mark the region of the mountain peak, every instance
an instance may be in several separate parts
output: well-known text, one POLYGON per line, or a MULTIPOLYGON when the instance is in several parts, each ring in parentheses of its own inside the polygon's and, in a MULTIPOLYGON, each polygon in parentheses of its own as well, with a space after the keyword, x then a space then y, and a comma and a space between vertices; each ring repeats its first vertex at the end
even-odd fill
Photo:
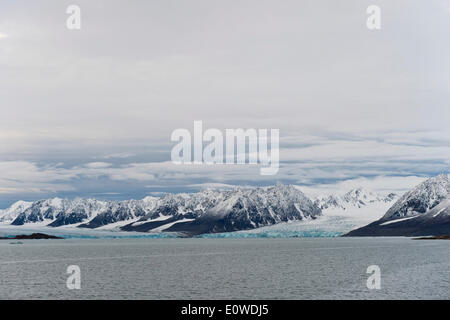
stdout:
POLYGON ((447 174, 442 174, 427 179, 406 193, 397 201, 391 207, 382 218, 365 226, 352 231, 346 236, 417 236, 440 235, 448 235, 450 231, 450 186, 449 179, 447 174))
POLYGON ((381 220, 392 220, 400 218, 414 216, 414 215, 423 214, 437 205, 443 200, 449 198, 450 194, 450 184, 448 174, 441 174, 430 178, 421 183, 417 186, 403 195, 386 213, 381 220))

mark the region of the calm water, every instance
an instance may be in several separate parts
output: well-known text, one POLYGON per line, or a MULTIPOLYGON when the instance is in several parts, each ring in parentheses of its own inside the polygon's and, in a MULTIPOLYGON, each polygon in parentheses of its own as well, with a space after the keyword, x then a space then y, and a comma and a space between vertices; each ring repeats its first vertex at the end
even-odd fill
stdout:
POLYGON ((13 241, 0 241, 0 298, 5 299, 213 299, 385 299, 413 299, 450 298, 450 241, 420 241, 403 238, 336 238, 308 239, 292 238, 288 239, 141 239, 91 240, 29 240, 19 244, 9 244, 13 241), (67 266, 76 264, 81 268, 81 290, 70 290, 66 288, 67 266), (370 290, 366 288, 367 266, 376 264, 381 268, 381 290, 370 290))

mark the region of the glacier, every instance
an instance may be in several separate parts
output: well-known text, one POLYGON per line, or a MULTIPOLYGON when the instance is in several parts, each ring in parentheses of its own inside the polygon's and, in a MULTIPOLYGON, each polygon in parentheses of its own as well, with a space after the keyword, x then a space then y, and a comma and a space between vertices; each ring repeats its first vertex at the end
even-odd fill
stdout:
POLYGON ((224 233, 213 233, 200 235, 199 237, 206 238, 279 238, 300 237, 304 238, 313 237, 339 237, 353 230, 368 224, 382 217, 392 204, 396 197, 391 195, 391 201, 376 201, 363 205, 358 205, 348 202, 340 202, 337 206, 332 206, 322 210, 322 215, 314 220, 294 221, 263 227, 257 229, 224 233))

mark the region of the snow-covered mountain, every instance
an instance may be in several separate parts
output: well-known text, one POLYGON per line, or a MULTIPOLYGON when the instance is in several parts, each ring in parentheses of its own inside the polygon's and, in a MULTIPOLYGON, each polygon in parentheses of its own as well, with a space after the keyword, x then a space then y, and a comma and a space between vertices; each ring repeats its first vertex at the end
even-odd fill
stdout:
POLYGON ((346 210, 356 208, 361 208, 371 204, 378 203, 388 203, 393 201, 397 196, 395 193, 390 193, 387 195, 381 195, 365 189, 363 188, 355 188, 341 195, 336 195, 334 194, 323 196, 316 197, 318 198, 313 202, 323 210, 330 209, 339 209, 346 210))
POLYGON ((12 221, 17 218, 18 215, 22 212, 29 208, 32 204, 32 202, 21 201, 17 201, 8 208, 3 210, 0 210, 0 222, 11 221, 12 221))
POLYGON ((418 214, 423 214, 440 203, 443 200, 449 197, 450 193, 450 182, 447 174, 442 174, 428 179, 402 196, 386 213, 381 220, 391 220, 406 217, 414 216, 418 214))
POLYGON ((300 191, 293 186, 278 185, 273 187, 248 189, 237 189, 226 191, 210 191, 198 193, 184 199, 183 206, 177 206, 178 210, 167 218, 167 208, 171 208, 172 202, 156 209, 152 214, 144 217, 139 221, 123 227, 122 230, 142 231, 161 230, 169 232, 179 232, 190 235, 206 233, 226 232, 251 229, 283 222, 297 220, 314 219, 321 214, 321 210, 308 198, 300 191))
POLYGON ((286 221, 296 220, 313 219, 321 214, 321 210, 299 190, 292 186, 277 185, 273 187, 248 189, 238 189, 224 191, 214 190, 207 190, 192 194, 169 194, 161 198, 147 197, 141 200, 111 201, 78 198, 73 200, 56 198, 36 201, 32 203, 17 203, 0 213, 0 218, 3 223, 8 222, 13 225, 38 224, 54 227, 58 227, 67 225, 93 229, 112 225, 121 227, 123 231, 169 231, 193 234, 251 229, 286 221))
POLYGON ((0 221, 5 222, 9 221, 13 225, 22 225, 30 223, 39 223, 53 227, 57 227, 65 225, 73 225, 86 223, 82 226, 94 228, 119 221, 134 219, 144 216, 154 208, 159 198, 147 197, 141 200, 109 201, 77 198, 73 200, 56 198, 40 200, 33 202, 18 202, 14 204, 9 208, 0 213, 0 221))
POLYGON ((92 215, 93 217, 84 223, 79 225, 79 227, 90 228, 96 228, 112 224, 123 221, 133 220, 146 215, 153 211, 158 203, 158 198, 148 196, 141 200, 110 201, 97 212, 92 215))
POLYGON ((80 198, 72 200, 57 198, 53 198, 51 199, 41 200, 33 202, 30 206, 23 210, 18 211, 15 215, 15 219, 10 223, 13 225, 22 225, 28 223, 39 223, 48 224, 52 226, 58 226, 68 224, 73 224, 81 222, 92 217, 106 206, 106 202, 90 199, 80 199, 80 198))
POLYGON ((345 192, 344 191, 316 197, 314 203, 322 209, 322 214, 315 219, 308 219, 301 221, 293 221, 283 222, 250 230, 224 233, 201 235, 204 237, 234 238, 257 237, 273 237, 277 238, 290 237, 338 237, 350 231, 363 226, 380 218, 389 208, 398 197, 398 196, 392 193, 388 194, 380 194, 361 188, 356 188, 345 192))
POLYGON ((317 235, 321 234, 335 236, 351 231, 349 235, 419 235, 427 224, 426 232, 447 230, 448 208, 445 204, 449 197, 450 188, 448 175, 440 175, 426 181, 399 198, 394 194, 381 195, 361 188, 356 188, 344 193, 321 196, 312 201, 294 186, 277 185, 272 187, 225 190, 206 190, 191 194, 168 194, 159 198, 149 197, 139 200, 111 201, 79 198, 72 200, 56 198, 29 202, 18 201, 7 209, 0 211, 0 224, 59 227, 65 226, 89 229, 114 229, 124 231, 151 232, 171 232, 187 235, 226 233, 246 230, 253 233, 264 232, 268 234, 317 235))
POLYGON ((448 174, 442 174, 435 177, 428 179, 403 195, 380 219, 361 228, 352 231, 347 235, 352 236, 409 236, 450 234, 450 215, 448 215, 448 207, 450 199, 450 183, 448 174))

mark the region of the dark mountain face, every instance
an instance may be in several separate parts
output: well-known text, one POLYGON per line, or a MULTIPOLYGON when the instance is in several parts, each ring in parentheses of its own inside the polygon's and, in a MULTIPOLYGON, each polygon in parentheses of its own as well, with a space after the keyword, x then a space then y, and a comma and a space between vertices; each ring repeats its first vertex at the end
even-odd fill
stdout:
POLYGON ((40 222, 49 219, 53 219, 55 215, 58 215, 60 211, 56 208, 48 205, 48 200, 40 200, 35 202, 28 208, 27 208, 17 216, 11 224, 14 225, 22 225, 28 222, 40 222))
POLYGON ((450 192, 450 184, 448 175, 442 174, 435 177, 428 179, 402 196, 386 213, 382 218, 382 220, 387 221, 400 218, 414 216, 418 214, 424 214, 445 199, 449 198, 450 192))
POLYGON ((106 207, 89 221, 85 223, 79 225, 80 228, 90 228, 92 229, 121 221, 124 221, 132 219, 136 217, 141 217, 146 215, 149 209, 144 205, 141 204, 141 201, 133 200, 128 201, 118 202, 114 202, 108 203, 106 207))

